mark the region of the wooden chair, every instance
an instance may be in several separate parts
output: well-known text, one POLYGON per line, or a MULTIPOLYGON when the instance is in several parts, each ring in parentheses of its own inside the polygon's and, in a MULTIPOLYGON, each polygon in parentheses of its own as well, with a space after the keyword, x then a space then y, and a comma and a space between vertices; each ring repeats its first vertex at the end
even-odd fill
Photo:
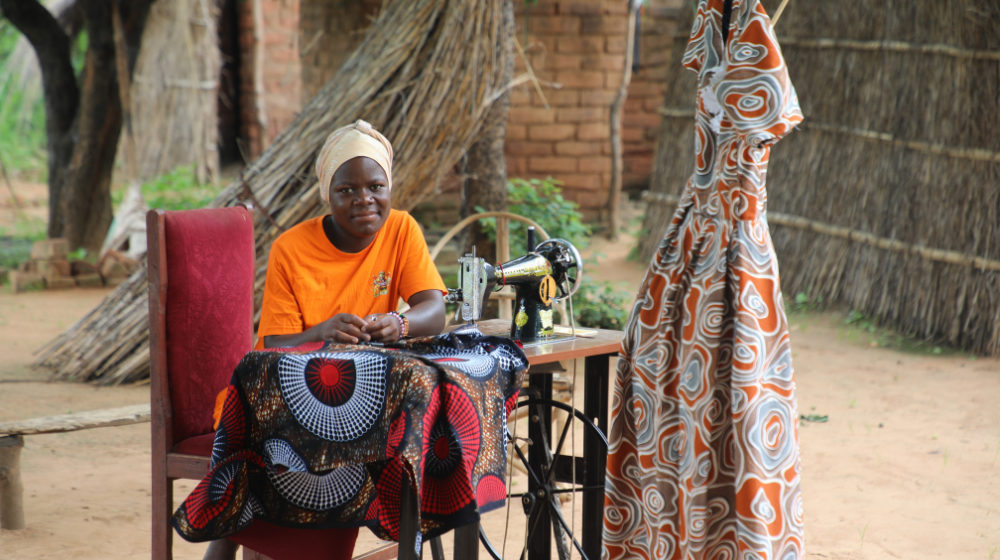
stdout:
POLYGON ((173 481, 181 478, 199 480, 208 472, 215 433, 211 416, 217 394, 229 384, 235 366, 253 344, 253 291, 255 276, 255 257, 252 206, 170 212, 151 210, 147 215, 151 380, 152 470, 152 560, 171 560, 173 531, 168 522, 173 512, 173 481))

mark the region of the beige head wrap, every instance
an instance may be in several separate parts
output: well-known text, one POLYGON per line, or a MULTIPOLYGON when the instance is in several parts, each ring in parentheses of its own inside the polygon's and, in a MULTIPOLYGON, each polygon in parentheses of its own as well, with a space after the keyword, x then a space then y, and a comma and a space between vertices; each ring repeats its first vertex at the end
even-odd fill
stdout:
POLYGON ((363 156, 376 161, 385 171, 390 191, 392 186, 392 170, 393 150, 389 141, 366 121, 359 120, 355 123, 338 129, 329 135, 316 161, 316 173, 319 179, 320 193, 323 200, 329 203, 329 191, 334 174, 342 164, 356 157, 363 156))

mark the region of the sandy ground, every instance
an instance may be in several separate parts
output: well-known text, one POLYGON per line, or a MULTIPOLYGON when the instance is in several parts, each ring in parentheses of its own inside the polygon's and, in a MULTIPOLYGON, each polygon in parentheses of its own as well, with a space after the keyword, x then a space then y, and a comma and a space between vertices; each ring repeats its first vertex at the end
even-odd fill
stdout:
MULTIPOLYGON (((827 423, 803 424, 800 433, 808 558, 857 559, 905 558, 1000 559, 1000 361, 957 355, 914 354, 872 346, 869 339, 845 326, 841 313, 796 314, 790 317, 800 412, 830 416, 827 423)), ((28 530, 0 532, 0 560, 65 559, 134 559, 150 557, 149 425, 136 426, 27 437, 22 462, 28 530)), ((149 402, 149 386, 103 388, 65 383, 45 384, 45 373, 28 369, 32 351, 74 322, 105 295, 107 290, 78 290, 12 295, 6 287, 0 291, 0 421, 149 402)), ((626 283, 633 290, 644 268, 625 260, 625 243, 614 245, 598 240, 590 250, 604 253, 598 277, 626 283)), ((200 559, 205 547, 175 539, 175 558, 200 559)), ((505 511, 488 514, 483 521, 491 536, 504 533, 505 511)), ((508 542, 515 543, 523 534, 523 515, 511 508, 508 542)), ((194 487, 195 481, 178 481, 174 487, 178 502, 194 487)), ((378 546, 376 539, 363 529, 357 552, 378 546)), ((516 477, 515 491, 525 487, 524 477, 516 477)))

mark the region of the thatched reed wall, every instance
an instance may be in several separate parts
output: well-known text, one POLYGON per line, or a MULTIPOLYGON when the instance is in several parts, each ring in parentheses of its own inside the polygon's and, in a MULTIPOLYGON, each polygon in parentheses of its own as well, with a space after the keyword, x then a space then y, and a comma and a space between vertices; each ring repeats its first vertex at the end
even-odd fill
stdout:
POLYGON ((168 2, 156 2, 152 5, 144 33, 131 90, 132 127, 136 142, 137 171, 141 178, 154 177, 170 171, 179 166, 193 165, 198 179, 203 182, 217 180, 219 166, 217 109, 218 97, 218 80, 221 64, 217 26, 218 8, 214 0, 172 0, 168 2))
MULTIPOLYGON (((768 177, 769 209, 922 247, 942 249, 1000 262, 1000 5, 994 0, 913 0, 909 2, 875 3, 853 0, 819 3, 791 1, 776 28, 807 121, 772 150, 768 177)), ((1000 272, 929 260, 911 252, 894 251, 772 223, 771 229, 780 264, 784 292, 844 303, 903 331, 988 355, 1000 355, 1000 272)), ((693 169, 693 135, 691 113, 696 96, 693 75, 679 66, 685 42, 675 43, 651 188, 652 192, 678 194, 693 169)), ((661 238, 674 207, 651 202, 645 225, 650 234, 640 249, 649 258, 661 238)), ((685 10, 679 29, 690 29, 691 13, 685 10)), ((772 14, 779 1, 765 0, 764 5, 772 14)))

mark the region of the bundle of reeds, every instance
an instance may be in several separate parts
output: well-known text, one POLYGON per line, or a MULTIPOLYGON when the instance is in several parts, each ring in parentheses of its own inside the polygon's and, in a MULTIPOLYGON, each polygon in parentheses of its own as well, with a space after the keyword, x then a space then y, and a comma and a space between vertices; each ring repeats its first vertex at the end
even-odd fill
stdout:
POLYGON ((199 182, 215 182, 218 177, 219 160, 217 148, 217 115, 218 81, 221 65, 221 55, 218 43, 216 2, 209 0, 176 0, 169 2, 156 2, 152 5, 143 34, 141 48, 130 89, 131 111, 131 126, 134 137, 138 178, 150 178, 167 173, 182 165, 192 165, 199 182))
MULTIPOLYGON (((321 89, 283 133, 214 201, 213 206, 227 206, 243 201, 254 203, 258 269, 255 294, 258 311, 262 295, 269 247, 282 230, 324 212, 313 169, 314 159, 330 131, 361 118, 371 123, 391 140, 395 150, 393 206, 408 209, 434 192, 444 176, 477 137, 492 102, 508 84, 499 81, 506 54, 501 46, 502 0, 394 0, 386 3, 375 23, 367 31, 364 40, 333 79, 321 89)), ((35 366, 52 368, 54 379, 92 380, 105 385, 142 380, 149 372, 146 272, 142 269, 111 293, 101 305, 44 348, 35 366)))
MULTIPOLYGON (((776 28, 806 119, 801 128, 777 144, 771 154, 767 183, 770 209, 788 219, 770 225, 780 264, 784 292, 843 303, 901 331, 987 355, 1000 355, 1000 274, 993 265, 1000 260, 1000 5, 991 0, 920 0, 880 5, 858 0, 816 4, 792 0, 776 28), (833 235, 850 229, 853 235, 833 235)), ((651 185, 654 193, 679 194, 693 167, 693 106, 696 94, 693 76, 679 65, 685 41, 676 42, 651 185)), ((655 251, 673 211, 671 204, 650 203, 642 252, 648 258, 655 251)), ((690 29, 691 14, 685 10, 680 28, 690 29)), ((766 9, 775 10, 778 0, 764 0, 766 9)))

